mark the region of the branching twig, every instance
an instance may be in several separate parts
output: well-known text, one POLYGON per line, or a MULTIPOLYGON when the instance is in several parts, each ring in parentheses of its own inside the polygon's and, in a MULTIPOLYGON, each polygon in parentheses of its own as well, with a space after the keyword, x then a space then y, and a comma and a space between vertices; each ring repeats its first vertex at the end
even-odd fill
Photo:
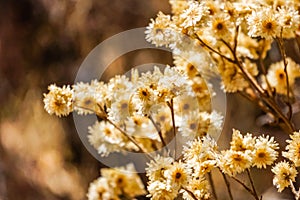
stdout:
POLYGON ((256 199, 256 200, 260 200, 257 194, 253 181, 251 176, 250 171, 248 168, 246 171, 249 179, 250 181, 250 185, 251 183, 252 190, 256 199))

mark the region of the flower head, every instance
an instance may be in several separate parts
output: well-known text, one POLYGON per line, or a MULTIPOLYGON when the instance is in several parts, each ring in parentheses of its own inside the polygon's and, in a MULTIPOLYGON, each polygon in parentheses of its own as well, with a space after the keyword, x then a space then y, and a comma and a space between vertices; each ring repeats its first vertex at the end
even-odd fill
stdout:
POLYGON ((60 117, 68 115, 69 113, 73 111, 73 92, 70 88, 70 86, 57 87, 54 83, 48 87, 49 92, 46 94, 44 94, 44 107, 46 111, 50 114, 54 114, 60 117))
POLYGON ((277 163, 272 169, 272 171, 275 175, 273 179, 273 184, 277 187, 279 192, 282 192, 284 189, 285 188, 289 186, 291 181, 294 182, 297 174, 297 172, 296 168, 292 165, 285 161, 284 161, 277 163))
POLYGON ((295 132, 291 135, 290 136, 291 140, 287 140, 288 145, 286 147, 287 152, 282 152, 283 156, 287 158, 294 163, 295 166, 298 167, 300 166, 300 132, 295 132))

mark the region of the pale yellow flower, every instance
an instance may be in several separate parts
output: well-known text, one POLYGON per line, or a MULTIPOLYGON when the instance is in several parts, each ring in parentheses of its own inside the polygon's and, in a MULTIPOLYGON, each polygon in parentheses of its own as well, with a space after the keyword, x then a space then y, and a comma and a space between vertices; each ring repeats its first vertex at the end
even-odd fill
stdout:
POLYGON ((57 115, 59 117, 68 115, 69 113, 73 111, 73 92, 70 88, 70 86, 67 86, 59 87, 54 84, 53 84, 49 86, 48 87, 49 92, 46 94, 44 94, 44 107, 47 112, 52 115, 53 114, 57 115))
POLYGON ((284 161, 277 163, 272 169, 272 171, 275 175, 273 179, 273 184, 277 187, 279 192, 281 192, 287 187, 290 185, 290 181, 294 182, 297 174, 297 172, 296 168, 292 165, 285 161, 284 161))

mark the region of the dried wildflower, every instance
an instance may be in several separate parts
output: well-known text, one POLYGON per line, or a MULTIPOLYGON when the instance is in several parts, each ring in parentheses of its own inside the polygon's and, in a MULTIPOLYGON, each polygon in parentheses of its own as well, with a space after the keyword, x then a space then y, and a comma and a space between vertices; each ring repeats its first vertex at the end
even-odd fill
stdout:
POLYGON ((278 8, 277 17, 279 21, 279 23, 282 28, 282 34, 283 38, 291 38, 295 37, 295 32, 299 27, 300 21, 300 17, 299 12, 293 7, 289 7, 286 6, 278 8))
POLYGON ((291 135, 290 136, 291 140, 287 140, 288 145, 286 147, 287 152, 282 152, 282 155, 286 158, 287 158, 291 161, 292 161, 296 168, 300 166, 300 132, 295 132, 291 135))
POLYGON ((99 106, 104 106, 106 99, 107 92, 106 84, 105 86, 103 82, 100 82, 96 80, 92 80, 91 83, 87 83, 79 82, 75 84, 72 86, 74 91, 74 110, 78 112, 78 114, 84 115, 86 114, 90 114, 100 112, 99 106))
POLYGON ((243 136, 240 132, 241 131, 237 130, 233 129, 232 137, 232 141, 230 143, 230 148, 231 150, 244 152, 248 150, 249 151, 253 151, 255 146, 255 140, 256 138, 251 135, 253 134, 247 133, 247 134, 243 136))
POLYGON ((268 39, 276 38, 275 37, 280 35, 281 28, 279 23, 278 18, 275 14, 272 8, 267 7, 263 7, 253 12, 252 13, 247 19, 248 24, 249 28, 249 33, 248 31, 249 36, 254 37, 260 37, 268 39))
POLYGON ((218 152, 218 147, 214 139, 208 135, 205 137, 202 138, 204 139, 197 138, 192 141, 189 141, 186 146, 183 147, 184 158, 187 163, 194 166, 194 164, 197 165, 204 162, 208 160, 213 160, 217 158, 218 152))
POLYGON ((88 137, 89 141, 98 152, 100 155, 105 156, 112 152, 118 152, 122 150, 122 147, 126 146, 125 145, 125 139, 121 132, 117 130, 114 126, 104 121, 99 122, 97 121, 94 125, 89 127, 89 133, 88 137))
POLYGON ((44 94, 44 107, 47 112, 52 115, 53 114, 57 115, 59 117, 68 115, 69 113, 73 111, 73 92, 70 88, 70 86, 57 87, 55 84, 53 84, 49 86, 48 87, 49 92, 46 94, 44 94))
MULTIPOLYGON (((277 93, 286 95, 287 92, 286 75, 284 71, 284 65, 283 61, 282 61, 275 63, 271 64, 271 65, 266 76, 271 86, 275 88, 277 93)), ((292 88, 294 84, 297 77, 300 77, 300 66, 294 62, 291 58, 287 58, 287 69, 289 85, 292 88)), ((266 83, 265 86, 266 88, 266 83)))
POLYGON ((229 41, 232 39, 234 34, 233 35, 234 26, 232 22, 230 21, 230 17, 224 14, 220 14, 213 17, 212 21, 209 24, 209 26, 211 30, 211 32, 214 36, 214 37, 218 39, 222 39, 228 42, 229 41))
POLYGON ((297 172, 296 168, 292 165, 285 161, 284 161, 277 163, 272 169, 272 171, 275 175, 273 179, 273 184, 277 187, 279 192, 281 192, 287 187, 290 185, 290 181, 294 182, 297 174, 297 172))
POLYGON ((222 171, 222 172, 227 174, 230 176, 234 176, 237 174, 242 172, 247 169, 251 167, 252 161, 252 159, 251 152, 247 151, 245 152, 230 150, 224 150, 226 151, 222 151, 221 154, 218 165, 222 171))
POLYGON ((188 166, 184 163, 180 161, 178 162, 173 162, 173 163, 170 168, 164 171, 164 175, 167 181, 167 185, 171 188, 177 188, 178 190, 182 187, 186 187, 190 178, 191 173, 191 169, 187 167, 188 166))
POLYGON ((171 4, 172 13, 176 15, 180 14, 183 10, 187 9, 188 7, 189 6, 187 1, 177 0, 169 0, 170 6, 171 4))
POLYGON ((161 46, 165 45, 167 46, 170 44, 175 42, 177 37, 178 37, 178 33, 176 32, 176 28, 172 22, 171 20, 171 16, 170 15, 166 15, 161 12, 159 12, 156 19, 155 20, 151 19, 151 23, 148 26, 146 32, 145 30, 146 36, 146 41, 151 42, 157 46, 161 46))
MULTIPOLYGON (((212 198, 209 192, 209 184, 207 180, 202 176, 199 177, 193 178, 194 179, 190 180, 189 184, 187 187, 188 190, 193 193, 196 198, 204 200, 212 198)), ((183 190, 182 191, 183 195, 183 199, 188 200, 194 200, 194 199, 187 191, 183 190)))
POLYGON ((118 199, 122 199, 119 197, 123 196, 131 199, 135 197, 135 196, 144 195, 145 191, 144 187, 140 178, 137 174, 132 164, 128 164, 127 166, 118 168, 101 168, 101 174, 102 176, 97 179, 90 184, 87 196, 89 200, 96 200, 101 199, 105 200, 118 199))
POLYGON ((181 26, 185 28, 196 25, 201 19, 206 12, 207 8, 205 7, 203 3, 200 3, 196 1, 189 1, 188 4, 188 8, 185 10, 183 12, 180 16, 183 22, 182 21, 181 26))
POLYGON ((230 93, 244 90, 246 88, 250 85, 249 84, 245 79, 239 68, 235 65, 231 63, 227 62, 221 62, 218 67, 220 74, 222 78, 222 89, 225 91, 230 93))
POLYGON ((159 155, 155 157, 155 159, 150 161, 150 163, 147 163, 148 167, 146 169, 146 174, 150 181, 150 182, 158 180, 164 180, 165 178, 164 174, 167 169, 171 168, 171 166, 174 161, 174 159, 170 157, 163 157, 159 155))
POLYGON ((253 154, 253 158, 252 163, 253 161, 253 166, 255 166, 258 168, 266 168, 267 165, 272 165, 275 160, 276 160, 278 156, 278 152, 276 151, 279 147, 278 148, 278 144, 275 140, 274 142, 274 137, 269 138, 271 137, 268 136, 264 137, 265 136, 260 136, 256 139, 255 144, 255 149, 253 154))
POLYGON ((147 197, 151 197, 151 200, 162 200, 160 199, 168 200, 172 200, 176 198, 178 194, 178 189, 176 189, 168 187, 165 181, 161 181, 157 180, 150 183, 147 187, 147 189, 149 193, 147 196, 147 197))
POLYGON ((118 195, 114 193, 114 192, 113 188, 109 186, 109 182, 106 178, 100 177, 99 178, 90 183, 88 190, 87 196, 88 200, 97 200, 102 199, 104 200, 117 199, 115 200, 119 199, 118 195))

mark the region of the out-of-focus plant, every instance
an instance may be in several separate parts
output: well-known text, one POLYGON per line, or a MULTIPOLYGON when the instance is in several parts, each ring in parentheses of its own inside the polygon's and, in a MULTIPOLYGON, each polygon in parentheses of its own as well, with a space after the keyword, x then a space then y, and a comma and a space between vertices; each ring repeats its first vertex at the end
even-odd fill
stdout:
MULTIPOLYGON (((54 84, 49 86, 49 93, 44 94, 45 109, 50 114, 65 116, 74 111, 81 115, 96 114, 99 119, 88 130, 88 140, 101 156, 107 156, 111 153, 130 151, 144 153, 149 161, 146 173, 148 181, 144 188, 138 176, 112 169, 101 169, 102 176, 90 185, 88 195, 89 199, 131 199, 137 196, 145 195, 153 199, 174 199, 180 197, 184 199, 217 199, 216 190, 211 174, 213 169, 218 170, 222 175, 226 184, 229 198, 235 199, 228 177, 239 184, 257 200, 261 199, 251 175, 251 168, 263 169, 273 165, 280 153, 279 146, 274 137, 265 135, 242 134, 239 130, 233 130, 229 149, 220 151, 214 137, 221 130, 223 117, 213 109, 210 103, 212 86, 207 82, 209 76, 219 76, 222 81, 222 89, 228 93, 238 93, 256 104, 266 113, 266 120, 269 124, 281 127, 282 131, 290 135, 286 149, 281 155, 287 159, 274 165, 271 171, 275 174, 273 182, 280 192, 289 186, 296 200, 300 198, 300 191, 295 185, 300 159, 300 133, 296 131, 291 117, 298 111, 299 99, 295 82, 300 76, 300 66, 286 55, 285 40, 298 38, 300 23, 300 1, 232 1, 228 2, 207 0, 203 1, 182 1, 170 0, 173 14, 167 15, 159 11, 156 19, 152 19, 146 31, 146 39, 157 46, 167 46, 172 50, 174 58, 174 66, 162 70, 157 67, 152 71, 141 73, 133 69, 130 78, 123 75, 116 76, 107 83, 96 80, 86 83, 81 82, 70 86, 59 87, 54 84), (281 60, 266 66, 264 62, 273 43, 277 45, 281 60), (236 176, 244 172, 249 179, 249 185, 236 176), (160 151, 160 155, 153 156, 152 151, 160 151), (173 148, 166 145, 173 141, 173 148), (178 147, 183 145, 183 151, 178 147)), ((130 172, 135 169, 129 164, 130 172)))

